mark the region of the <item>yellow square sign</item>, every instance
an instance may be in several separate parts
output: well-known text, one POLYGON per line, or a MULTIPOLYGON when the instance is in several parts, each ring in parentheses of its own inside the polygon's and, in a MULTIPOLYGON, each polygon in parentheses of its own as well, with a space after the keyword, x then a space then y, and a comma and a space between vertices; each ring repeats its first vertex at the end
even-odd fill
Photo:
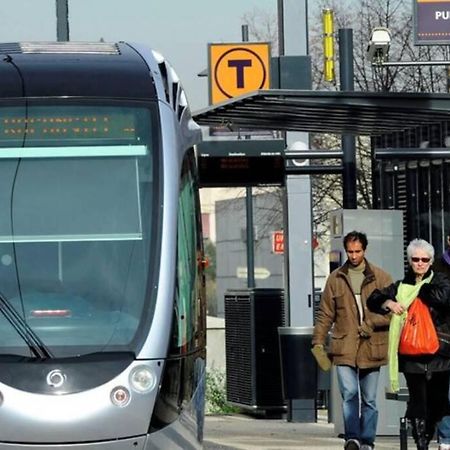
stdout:
POLYGON ((212 105, 228 99, 242 95, 255 90, 270 88, 270 44, 266 43, 245 43, 223 44, 209 44, 209 61, 210 101, 212 105))

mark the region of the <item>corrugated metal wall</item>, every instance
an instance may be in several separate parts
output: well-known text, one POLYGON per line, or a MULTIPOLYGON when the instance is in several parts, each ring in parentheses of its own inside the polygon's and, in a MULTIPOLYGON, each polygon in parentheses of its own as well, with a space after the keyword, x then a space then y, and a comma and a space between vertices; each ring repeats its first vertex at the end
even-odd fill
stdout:
MULTIPOLYGON (((441 253, 446 245, 445 237, 450 227, 450 152, 448 159, 426 158, 411 160, 394 159, 374 161, 373 184, 373 200, 374 208, 381 209, 400 209, 405 211, 404 220, 405 244, 416 237, 423 238, 433 244, 437 253, 441 253)), ((450 131, 450 124, 446 122, 439 125, 426 126, 413 130, 381 136, 373 139, 372 144, 373 148, 444 148, 447 136, 450 131)))

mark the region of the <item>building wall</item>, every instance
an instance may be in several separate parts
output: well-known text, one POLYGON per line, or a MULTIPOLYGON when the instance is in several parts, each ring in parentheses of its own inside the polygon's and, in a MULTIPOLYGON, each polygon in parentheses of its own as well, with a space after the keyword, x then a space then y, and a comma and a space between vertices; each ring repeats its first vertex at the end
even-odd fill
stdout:
MULTIPOLYGON (((247 289, 247 277, 246 273, 247 263, 246 236, 246 205, 245 198, 235 198, 226 200, 217 201, 215 210, 216 222, 216 261, 217 313, 218 317, 224 317, 224 296, 227 289, 247 289)), ((254 225, 255 229, 254 251, 255 271, 255 283, 257 288, 284 288, 284 255, 272 253, 272 233, 283 229, 282 203, 280 199, 280 193, 268 192, 253 196, 254 225)))
POLYGON ((222 318, 207 316, 207 370, 215 370, 225 372, 226 368, 225 338, 225 320, 222 318))
POLYGON ((214 244, 216 240, 216 225, 215 210, 217 201, 227 199, 233 199, 237 197, 243 196, 245 192, 245 188, 202 188, 200 191, 200 196, 202 215, 202 219, 204 230, 207 228, 208 234, 207 238, 211 240, 214 244))

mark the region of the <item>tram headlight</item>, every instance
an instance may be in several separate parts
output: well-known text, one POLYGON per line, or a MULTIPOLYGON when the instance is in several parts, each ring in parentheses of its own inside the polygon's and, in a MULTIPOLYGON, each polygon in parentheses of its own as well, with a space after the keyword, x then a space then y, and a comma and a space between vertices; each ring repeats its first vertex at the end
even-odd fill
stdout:
POLYGON ((130 393, 127 388, 126 388, 122 386, 116 386, 111 392, 111 393, 110 397, 113 404, 120 407, 124 407, 125 406, 129 403, 130 399, 130 393))
POLYGON ((155 387, 157 380, 156 375, 153 370, 146 366, 136 366, 130 374, 130 384, 133 390, 139 393, 146 393, 151 391, 155 387))

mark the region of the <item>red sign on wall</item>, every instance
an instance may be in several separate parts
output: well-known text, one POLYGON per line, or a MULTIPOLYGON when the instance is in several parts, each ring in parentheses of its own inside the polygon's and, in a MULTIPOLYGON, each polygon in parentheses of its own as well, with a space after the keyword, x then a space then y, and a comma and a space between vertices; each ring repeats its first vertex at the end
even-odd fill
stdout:
POLYGON ((284 232, 282 231, 276 231, 272 233, 272 252, 275 254, 283 254, 284 252, 284 232))

